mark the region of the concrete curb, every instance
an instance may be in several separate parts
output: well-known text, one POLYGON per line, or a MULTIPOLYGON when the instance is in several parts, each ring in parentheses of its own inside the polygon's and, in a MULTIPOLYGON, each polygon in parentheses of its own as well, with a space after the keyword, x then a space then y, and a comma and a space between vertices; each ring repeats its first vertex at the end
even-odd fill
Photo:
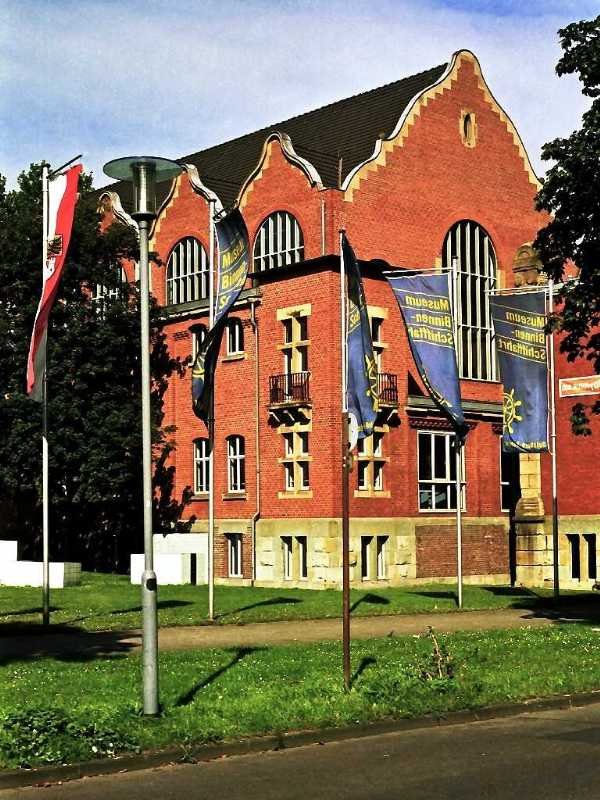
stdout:
POLYGON ((149 751, 135 755, 126 755, 113 759, 100 759, 71 765, 42 767, 29 770, 18 769, 0 771, 0 790, 36 786, 122 772, 137 771, 175 764, 196 763, 220 758, 288 749, 314 744, 322 744, 418 729, 455 725, 514 716, 535 711, 580 707, 600 703, 600 689, 589 692, 530 699, 520 702, 490 706, 475 710, 461 710, 438 716, 428 716, 411 719, 388 720, 346 728, 329 728, 270 735, 211 745, 200 745, 189 747, 182 745, 157 751, 149 751))

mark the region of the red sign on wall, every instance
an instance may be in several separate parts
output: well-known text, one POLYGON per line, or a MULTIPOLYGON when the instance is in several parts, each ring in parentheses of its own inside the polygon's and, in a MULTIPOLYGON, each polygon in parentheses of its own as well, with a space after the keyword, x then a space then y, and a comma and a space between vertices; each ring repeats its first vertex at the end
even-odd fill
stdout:
POLYGON ((561 397, 568 397, 600 394, 600 375, 559 379, 559 392, 561 397))

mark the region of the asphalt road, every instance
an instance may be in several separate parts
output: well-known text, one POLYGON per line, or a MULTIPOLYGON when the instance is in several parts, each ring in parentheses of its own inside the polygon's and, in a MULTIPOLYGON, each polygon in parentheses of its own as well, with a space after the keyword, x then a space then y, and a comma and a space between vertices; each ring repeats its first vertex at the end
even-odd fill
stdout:
POLYGON ((194 765, 184 765, 80 780, 58 786, 0 791, 0 800, 164 800, 306 800, 310 798, 345 800, 483 800, 600 800, 600 703, 577 709, 534 712, 511 718, 395 733, 255 755, 227 758, 194 765))

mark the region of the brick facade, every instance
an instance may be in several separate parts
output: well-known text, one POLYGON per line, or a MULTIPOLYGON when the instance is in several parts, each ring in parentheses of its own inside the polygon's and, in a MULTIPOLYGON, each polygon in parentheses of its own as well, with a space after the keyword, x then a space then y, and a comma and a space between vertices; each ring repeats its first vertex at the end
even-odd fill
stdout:
MULTIPOLYGON (((338 231, 343 226, 359 260, 383 259, 393 266, 411 268, 441 266, 442 246, 448 230, 459 220, 474 220, 489 233, 496 253, 499 286, 513 286, 513 264, 518 247, 533 240, 545 218, 533 209, 538 184, 514 126, 487 90, 475 58, 464 50, 456 56, 444 79, 421 95, 394 135, 381 144, 379 155, 349 176, 340 188, 322 188, 291 158, 277 136, 267 139, 261 161, 238 199, 249 232, 251 247, 262 222, 274 211, 288 211, 299 222, 304 238, 304 262, 292 268, 263 273, 247 281, 248 296, 231 313, 243 322, 244 357, 228 358, 224 346, 217 370, 215 408, 215 513, 218 529, 215 552, 217 578, 228 579, 226 532, 243 534, 243 576, 266 584, 281 583, 280 536, 308 536, 309 585, 334 585, 341 577, 339 536, 341 448, 338 231), (311 492, 285 493, 283 472, 284 438, 269 409, 269 377, 283 372, 283 327, 277 311, 296 305, 308 306, 308 363, 311 405, 308 417, 311 492), (232 434, 245 437, 246 493, 240 497, 227 494, 226 438, 232 434), (475 146, 467 146, 460 129, 467 112, 475 122, 475 146)), ((353 551, 358 560, 361 535, 390 535, 388 582, 449 577, 456 574, 454 513, 446 512, 425 516, 418 506, 417 431, 439 429, 440 417, 410 411, 411 397, 425 394, 412 362, 397 304, 379 270, 364 265, 364 284, 368 305, 386 311, 381 338, 386 344, 382 370, 397 376, 399 397, 397 414, 392 417, 383 441, 385 493, 356 496, 356 470, 352 474, 351 506, 353 551)), ((472 426, 466 446, 466 500, 463 571, 468 577, 505 579, 508 574, 508 516, 500 508, 499 382, 462 380, 462 399, 489 411, 470 414, 472 426)), ((152 267, 152 289, 160 304, 166 304, 165 266, 172 248, 182 237, 193 236, 208 250, 209 205, 181 175, 155 226, 150 247, 163 262, 152 267)), ((191 410, 189 368, 183 376, 172 378, 165 398, 166 424, 175 426, 176 448, 171 457, 176 476, 175 496, 179 498, 193 485, 192 441, 208 434, 191 410)), ((570 401, 559 401, 560 459, 570 467, 561 469, 560 485, 564 514, 600 513, 600 488, 591 488, 583 500, 573 492, 573 475, 584 482, 595 456, 590 442, 572 439, 568 422, 570 401)), ((183 360, 191 356, 191 326, 209 320, 205 302, 172 313, 166 328, 171 355, 183 360)), ((182 515, 199 531, 206 531, 207 498, 193 497, 182 515)), ((542 458, 543 503, 548 508, 548 458, 542 458)), ((561 374, 573 374, 574 366, 559 358, 561 374)))

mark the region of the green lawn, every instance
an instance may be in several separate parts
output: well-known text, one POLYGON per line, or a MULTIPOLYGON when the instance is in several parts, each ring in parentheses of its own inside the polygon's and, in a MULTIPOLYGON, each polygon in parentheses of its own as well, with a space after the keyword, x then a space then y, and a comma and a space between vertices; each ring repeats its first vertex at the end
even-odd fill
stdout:
MULTIPOLYGON (((127 576, 83 573, 81 586, 51 591, 52 623, 70 625, 89 630, 131 629, 141 627, 140 588, 131 585, 127 576)), ((215 607, 219 623, 226 624, 294 619, 308 619, 339 616, 341 612, 341 593, 335 590, 272 589, 217 586, 215 590, 215 607)), ((352 614, 362 616, 372 615, 452 611, 457 609, 453 586, 439 584, 351 591, 352 614)), ((159 625, 166 626, 204 624, 207 614, 207 588, 192 586, 166 586, 159 589, 159 625)), ((550 593, 544 590, 534 591, 521 588, 464 586, 464 609, 488 609, 510 607, 534 608, 546 603, 550 593)), ((41 589, 0 587, 0 630, 7 631, 15 625, 40 623, 41 589)))
POLYGON ((0 653, 0 767, 66 761, 140 747, 151 748, 180 743, 184 749, 192 744, 288 730, 351 725, 392 717, 399 718, 482 706, 536 696, 600 688, 600 633, 589 625, 575 623, 535 629, 459 633, 438 636, 450 659, 437 678, 431 637, 397 637, 353 643, 352 660, 354 675, 352 692, 344 694, 341 685, 341 648, 339 642, 280 647, 166 652, 160 654, 160 675, 163 715, 157 720, 145 720, 140 714, 141 663, 138 655, 99 660, 3 659, 0 653))

